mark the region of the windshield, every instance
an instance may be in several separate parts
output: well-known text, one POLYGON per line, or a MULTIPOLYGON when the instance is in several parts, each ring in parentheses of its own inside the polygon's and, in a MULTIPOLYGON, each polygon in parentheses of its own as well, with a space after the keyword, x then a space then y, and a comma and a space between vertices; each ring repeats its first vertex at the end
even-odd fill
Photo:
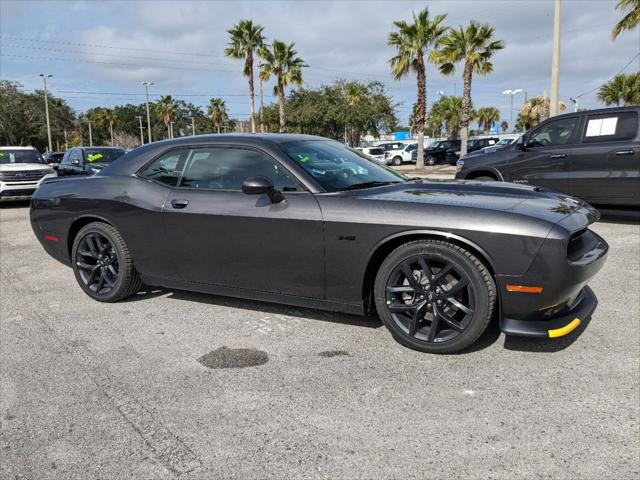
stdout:
POLYGON ((444 141, 437 141, 433 143, 427 148, 435 149, 440 148, 444 146, 446 142, 444 141))
POLYGON ((39 153, 35 150, 10 149, 6 149, 2 148, 4 149, 0 149, 0 164, 29 163, 45 163, 39 153))
POLYGON ((399 183, 407 180, 404 176, 385 166, 378 164, 359 152, 354 151, 337 142, 328 140, 311 140, 283 144, 282 147, 287 155, 296 162, 327 191, 331 192, 343 190, 368 187, 393 183, 399 183))
POLYGON ((496 143, 496 145, 507 145, 513 142, 516 139, 503 139, 496 143))
POLYGON ((122 149, 115 149, 93 148, 85 148, 85 156, 87 163, 109 163, 124 155, 125 151, 122 149))

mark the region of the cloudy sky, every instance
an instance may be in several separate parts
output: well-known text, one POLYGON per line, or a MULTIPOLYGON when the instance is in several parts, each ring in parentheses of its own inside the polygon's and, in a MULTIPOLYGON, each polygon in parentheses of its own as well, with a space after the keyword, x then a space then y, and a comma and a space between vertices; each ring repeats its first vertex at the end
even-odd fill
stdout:
MULTIPOLYGON (((415 97, 415 81, 412 77, 396 82, 390 75, 388 61, 394 51, 385 43, 396 19, 410 19, 412 11, 428 6, 432 14, 448 13, 446 23, 453 26, 475 20, 492 24, 496 30, 496 37, 504 40, 507 47, 495 56, 493 74, 473 79, 473 97, 475 106, 499 106, 505 119, 509 118, 509 99, 500 92, 521 87, 531 97, 550 90, 553 0, 502 1, 498 0, 452 1, 211 1, 193 2, 153 1, 21 1, 0 0, 0 78, 22 82, 26 90, 41 88, 40 72, 53 73, 49 88, 79 112, 93 106, 143 102, 144 92, 141 82, 147 80, 155 82, 151 95, 169 94, 204 106, 212 96, 223 96, 233 117, 248 118, 247 85, 238 62, 223 57, 228 28, 240 19, 250 18, 264 26, 266 36, 295 43, 300 56, 311 66, 304 73, 305 86, 314 87, 338 78, 383 81, 396 102, 401 120, 405 122, 415 97)), ((561 100, 580 95, 580 107, 598 107, 595 88, 623 69, 628 72, 640 69, 640 30, 624 34, 613 43, 609 34, 621 14, 615 11, 615 0, 563 0, 560 90, 561 100)), ((437 91, 461 93, 461 72, 442 78, 433 66, 428 66, 428 103, 434 100, 437 91)), ((265 85, 265 93, 272 93, 272 85, 265 85)))

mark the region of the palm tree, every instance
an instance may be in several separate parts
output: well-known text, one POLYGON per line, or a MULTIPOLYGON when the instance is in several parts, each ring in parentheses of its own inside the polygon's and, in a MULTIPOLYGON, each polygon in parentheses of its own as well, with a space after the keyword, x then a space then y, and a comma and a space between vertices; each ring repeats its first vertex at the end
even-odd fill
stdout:
POLYGON ((629 10, 619 22, 617 23, 612 32, 612 39, 614 40, 624 31, 629 31, 640 25, 640 0, 619 0, 616 6, 616 10, 624 11, 629 10))
POLYGON ((177 109, 177 105, 175 100, 173 99, 171 95, 165 95, 160 98, 155 106, 157 114, 158 114, 165 125, 168 133, 168 137, 171 138, 171 121, 175 114, 177 109))
POLYGON ((462 97, 455 96, 442 96, 439 100, 432 105, 429 117, 433 117, 439 119, 442 125, 444 125, 448 138, 456 139, 459 134, 462 122, 462 109, 463 101, 462 97))
POLYGON ((621 103, 625 106, 636 105, 640 104, 640 71, 634 73, 617 75, 611 80, 600 87, 598 94, 598 98, 607 105, 620 105, 621 103))
POLYGON ((440 72, 445 75, 449 75, 454 72, 456 63, 464 61, 463 80, 463 93, 461 135, 461 156, 467 153, 468 128, 471 115, 471 87, 473 73, 483 75, 491 73, 493 69, 491 58, 496 52, 504 47, 504 42, 500 40, 493 40, 494 28, 488 25, 471 21, 466 28, 461 26, 457 29, 451 29, 447 35, 441 41, 438 49, 433 56, 433 61, 439 65, 440 72))
POLYGON ((108 124, 110 133, 111 141, 111 146, 115 145, 114 144, 113 125, 117 121, 118 117, 116 111, 113 109, 106 109, 101 112, 101 119, 104 123, 108 124))
POLYGON ((490 130, 493 123, 499 121, 500 117, 500 113, 498 109, 494 107, 481 107, 476 112, 475 117, 485 134, 490 130))
POLYGON ((417 163, 417 168, 424 168, 424 131, 426 108, 426 83, 425 56, 430 48, 438 42, 447 29, 442 23, 446 17, 446 14, 436 16, 430 19, 428 9, 426 7, 417 14, 413 12, 413 23, 408 23, 402 20, 393 22, 398 31, 390 32, 388 39, 388 45, 396 48, 397 54, 390 59, 392 73, 396 79, 400 79, 414 71, 417 78, 417 104, 415 126, 418 134, 417 163))
POLYGON ((276 84, 274 88, 274 94, 278 96, 279 102, 279 129, 280 133, 286 132, 285 106, 285 87, 291 84, 302 85, 302 69, 304 62, 301 58, 297 56, 298 52, 294 49, 295 43, 288 44, 284 42, 274 39, 270 47, 266 45, 259 49, 259 54, 263 61, 259 64, 259 77, 262 81, 266 81, 272 76, 276 76, 276 84))
POLYGON ((225 55, 237 59, 244 59, 244 67, 243 74, 248 77, 250 101, 251 123, 252 133, 256 132, 255 108, 254 99, 255 94, 254 89, 254 53, 263 47, 265 38, 262 33, 264 27, 254 23, 250 20, 241 20, 228 31, 230 38, 229 47, 225 49, 225 55))
MULTIPOLYGON (((550 99, 545 92, 542 96, 533 98, 527 101, 522 107, 518 117, 518 124, 526 130, 549 118, 550 112, 550 99)), ((566 110, 566 104, 563 102, 559 102, 559 111, 561 112, 566 110)))
POLYGON ((509 123, 505 120, 504 119, 501 123, 500 127, 503 133, 506 133, 509 128, 509 123))
POLYGON ((212 98, 208 106, 208 115, 211 119, 214 126, 217 130, 217 134, 221 132, 221 128, 223 124, 227 119, 228 115, 225 102, 222 98, 212 98))

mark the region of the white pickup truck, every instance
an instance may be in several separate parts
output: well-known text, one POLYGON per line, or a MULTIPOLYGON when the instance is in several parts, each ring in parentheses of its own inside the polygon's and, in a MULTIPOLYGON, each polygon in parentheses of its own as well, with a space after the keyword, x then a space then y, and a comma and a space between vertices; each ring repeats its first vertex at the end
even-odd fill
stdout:
POLYGON ((412 152, 417 149, 417 143, 412 143, 406 145, 399 149, 390 150, 385 152, 384 159, 386 164, 399 166, 403 163, 412 161, 412 152))
POLYGON ((57 176, 55 172, 43 159, 38 151, 34 147, 2 146, 0 149, 0 201, 17 200, 28 200, 36 189, 45 178, 51 178, 57 176))

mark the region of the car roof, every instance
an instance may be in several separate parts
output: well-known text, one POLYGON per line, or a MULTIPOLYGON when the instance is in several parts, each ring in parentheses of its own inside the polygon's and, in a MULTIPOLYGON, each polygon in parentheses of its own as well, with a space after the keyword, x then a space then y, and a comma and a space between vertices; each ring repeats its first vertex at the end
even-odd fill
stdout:
POLYGON ((4 149, 21 150, 38 150, 34 147, 30 146, 0 146, 0 149, 4 149))
POLYGON ((126 150, 122 147, 108 146, 83 146, 79 147, 75 147, 73 148, 89 149, 93 149, 98 148, 108 150, 126 150))

